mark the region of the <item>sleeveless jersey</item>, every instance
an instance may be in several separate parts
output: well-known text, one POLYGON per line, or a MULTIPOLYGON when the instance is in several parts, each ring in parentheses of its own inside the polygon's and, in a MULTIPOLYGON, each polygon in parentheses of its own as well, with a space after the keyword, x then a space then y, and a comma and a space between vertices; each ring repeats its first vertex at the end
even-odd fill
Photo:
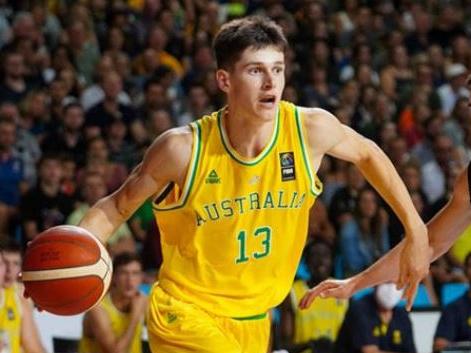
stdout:
POLYGON ((213 314, 232 317, 245 317, 258 315, 279 304, 289 292, 306 239, 309 210, 322 187, 310 166, 300 114, 292 103, 280 102, 271 139, 261 153, 254 159, 245 158, 232 148, 223 125, 224 113, 222 109, 191 124, 193 131, 193 154, 182 191, 174 189, 162 202, 153 204, 161 234, 163 264, 159 274, 159 286, 169 294, 183 301, 193 303, 213 314))
POLYGON ((6 352, 11 353, 21 353, 20 341, 21 319, 22 312, 21 311, 21 303, 15 286, 12 286, 3 290, 3 296, 0 305, 0 340, 2 343, 3 349, 0 348, 0 353, 6 352))
POLYGON ((317 298, 308 309, 304 310, 299 309, 298 305, 300 300, 309 289, 306 283, 300 279, 294 282, 290 293, 291 305, 294 315, 294 333, 293 342, 297 344, 301 343, 305 343, 311 340, 316 340, 324 336, 334 342, 335 341, 339 330, 342 324, 348 305, 348 301, 331 298, 317 298))
MULTIPOLYGON (((112 302, 109 292, 103 299, 98 306, 102 307, 108 316, 111 324, 111 328, 116 338, 117 337, 121 337, 124 333, 129 325, 130 319, 130 314, 121 312, 117 309, 112 302)), ((83 335, 79 343, 79 353, 98 353, 103 352, 96 341, 92 338, 83 335)), ((142 353, 142 344, 141 340, 142 334, 142 323, 139 323, 136 329, 128 352, 131 353, 142 353)))

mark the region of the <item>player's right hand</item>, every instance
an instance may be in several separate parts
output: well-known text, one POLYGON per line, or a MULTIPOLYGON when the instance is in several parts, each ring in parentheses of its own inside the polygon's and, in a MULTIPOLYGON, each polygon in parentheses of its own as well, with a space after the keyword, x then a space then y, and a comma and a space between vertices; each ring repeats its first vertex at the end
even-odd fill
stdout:
POLYGON ((308 291, 303 297, 300 301, 298 305, 300 309, 307 309, 317 297, 324 298, 331 297, 339 299, 347 299, 351 297, 355 291, 355 287, 354 278, 351 278, 342 280, 329 279, 322 282, 308 291))
POLYGON ((135 315, 139 316, 145 313, 147 309, 148 301, 148 297, 142 293, 138 293, 133 299, 131 303, 131 313, 135 315))

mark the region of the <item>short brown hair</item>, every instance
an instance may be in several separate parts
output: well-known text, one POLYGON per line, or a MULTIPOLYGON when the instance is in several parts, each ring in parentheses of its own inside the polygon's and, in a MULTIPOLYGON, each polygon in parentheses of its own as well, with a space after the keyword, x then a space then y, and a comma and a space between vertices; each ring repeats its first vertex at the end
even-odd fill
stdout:
POLYGON ((243 51, 248 48, 260 49, 269 46, 274 46, 280 49, 284 53, 288 45, 287 41, 280 26, 273 21, 265 17, 259 16, 250 16, 240 19, 233 20, 223 25, 214 38, 213 49, 216 59, 217 67, 225 69, 232 68, 235 63, 240 57, 243 51))

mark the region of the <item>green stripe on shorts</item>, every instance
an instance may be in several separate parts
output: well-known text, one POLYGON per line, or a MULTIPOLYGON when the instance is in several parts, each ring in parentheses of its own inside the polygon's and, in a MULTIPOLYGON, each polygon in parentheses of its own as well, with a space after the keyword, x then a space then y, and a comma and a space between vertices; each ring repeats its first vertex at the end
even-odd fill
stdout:
POLYGON ((259 314, 251 316, 243 317, 233 317, 232 319, 238 320, 241 321, 252 320, 256 320, 263 319, 267 317, 267 313, 262 313, 264 314, 259 314))

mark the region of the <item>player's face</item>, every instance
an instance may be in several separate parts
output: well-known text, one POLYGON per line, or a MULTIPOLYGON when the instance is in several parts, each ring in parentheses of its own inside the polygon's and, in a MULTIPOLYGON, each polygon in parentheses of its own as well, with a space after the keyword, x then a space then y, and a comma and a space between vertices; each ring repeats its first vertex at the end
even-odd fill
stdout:
POLYGON ((285 85, 285 62, 284 53, 274 46, 269 46, 261 49, 250 48, 245 49, 240 58, 229 71, 222 70, 218 70, 217 77, 219 87, 228 95, 229 109, 237 111, 237 114, 249 116, 265 120, 269 120, 273 119, 285 85))
POLYGON ((18 279, 18 275, 21 269, 21 254, 13 252, 8 252, 4 251, 3 256, 4 262, 6 266, 5 281, 4 286, 9 287, 15 283, 18 279))
POLYGON ((115 272, 113 276, 113 283, 115 288, 122 296, 131 298, 135 296, 138 291, 140 286, 142 282, 142 270, 141 266, 138 262, 134 261, 126 265, 119 267, 115 272))

